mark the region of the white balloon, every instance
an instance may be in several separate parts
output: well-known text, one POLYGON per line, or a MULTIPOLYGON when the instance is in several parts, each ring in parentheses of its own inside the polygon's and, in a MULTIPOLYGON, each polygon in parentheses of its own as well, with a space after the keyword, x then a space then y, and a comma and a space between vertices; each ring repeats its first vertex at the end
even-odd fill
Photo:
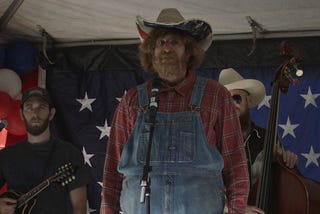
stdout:
POLYGON ((13 71, 9 69, 3 68, 1 69, 0 70, 0 91, 3 91, 10 95, 13 98, 17 96, 18 96, 21 91, 22 87, 22 83, 20 77, 13 71))

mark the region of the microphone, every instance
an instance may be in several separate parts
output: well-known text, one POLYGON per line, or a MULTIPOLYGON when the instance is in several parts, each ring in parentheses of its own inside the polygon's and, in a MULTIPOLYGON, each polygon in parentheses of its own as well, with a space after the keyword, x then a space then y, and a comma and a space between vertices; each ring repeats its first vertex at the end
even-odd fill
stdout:
POLYGON ((1 133, 2 129, 4 129, 6 126, 7 128, 8 122, 5 120, 0 120, 0 131, 1 133))
POLYGON ((152 85, 151 96, 149 105, 150 113, 150 122, 154 122, 155 121, 155 117, 158 109, 158 105, 160 93, 160 88, 161 90, 162 84, 160 78, 157 78, 153 80, 152 85))

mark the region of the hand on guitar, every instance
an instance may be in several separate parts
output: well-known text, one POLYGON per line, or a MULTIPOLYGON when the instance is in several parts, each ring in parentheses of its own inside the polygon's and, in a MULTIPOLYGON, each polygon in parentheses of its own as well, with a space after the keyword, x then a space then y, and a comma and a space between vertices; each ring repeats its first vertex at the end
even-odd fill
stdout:
POLYGON ((254 206, 247 205, 249 206, 246 207, 245 214, 264 214, 264 211, 254 206))
POLYGON ((0 200, 0 214, 13 214, 15 211, 17 200, 15 199, 10 198, 6 197, 1 197, 0 200))
POLYGON ((295 167, 298 159, 298 156, 292 152, 290 151, 283 151, 282 154, 282 160, 285 165, 289 168, 291 169, 295 167))

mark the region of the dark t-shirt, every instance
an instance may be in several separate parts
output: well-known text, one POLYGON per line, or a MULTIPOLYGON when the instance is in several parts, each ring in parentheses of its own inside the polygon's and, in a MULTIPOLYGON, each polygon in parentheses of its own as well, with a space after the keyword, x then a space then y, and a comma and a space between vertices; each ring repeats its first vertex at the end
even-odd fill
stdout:
POLYGON ((32 214, 38 214, 42 213, 51 214, 60 214, 67 213, 67 207, 69 196, 69 191, 87 184, 90 183, 90 178, 88 173, 84 166, 83 156, 79 150, 69 143, 53 138, 49 142, 41 144, 30 144, 26 140, 8 147, 0 151, 0 187, 6 182, 9 189, 22 193, 26 193, 43 181, 57 172, 58 168, 66 164, 71 162, 76 169, 75 175, 75 179, 65 186, 63 186, 58 182, 54 182, 48 187, 36 196, 36 204, 32 209, 32 214))

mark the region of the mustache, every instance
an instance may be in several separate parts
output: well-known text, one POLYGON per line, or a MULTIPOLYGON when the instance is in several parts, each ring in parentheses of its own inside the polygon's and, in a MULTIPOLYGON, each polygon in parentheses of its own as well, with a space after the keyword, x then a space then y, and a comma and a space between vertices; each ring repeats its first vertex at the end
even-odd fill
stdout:
POLYGON ((30 122, 41 122, 42 120, 38 118, 37 118, 34 117, 30 119, 30 122))

